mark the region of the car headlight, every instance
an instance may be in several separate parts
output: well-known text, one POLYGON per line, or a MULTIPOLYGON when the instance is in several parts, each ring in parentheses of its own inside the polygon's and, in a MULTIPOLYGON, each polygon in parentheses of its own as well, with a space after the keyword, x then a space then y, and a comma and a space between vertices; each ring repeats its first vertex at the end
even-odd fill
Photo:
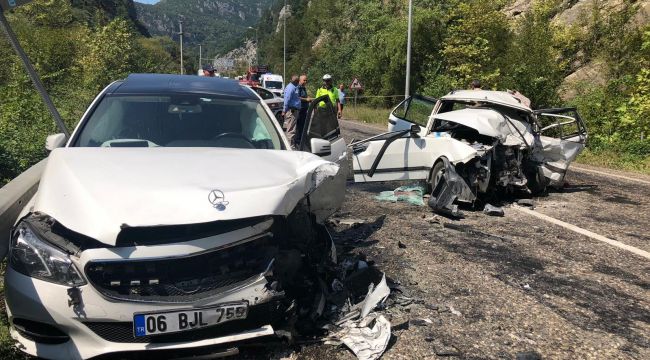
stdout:
POLYGON ((17 271, 27 276, 46 281, 62 285, 71 286, 80 286, 86 283, 70 259, 69 255, 43 240, 41 240, 37 234, 29 225, 22 223, 18 227, 12 239, 10 251, 10 265, 17 271))

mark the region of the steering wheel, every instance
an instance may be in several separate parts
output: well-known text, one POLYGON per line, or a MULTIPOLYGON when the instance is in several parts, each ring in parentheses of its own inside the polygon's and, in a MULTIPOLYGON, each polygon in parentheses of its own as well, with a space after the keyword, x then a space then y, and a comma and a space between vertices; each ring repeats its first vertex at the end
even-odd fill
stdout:
POLYGON ((233 132, 225 132, 216 136, 211 140, 216 141, 217 141, 223 138, 237 138, 244 141, 249 144, 251 148, 256 148, 254 143, 242 134, 233 132))

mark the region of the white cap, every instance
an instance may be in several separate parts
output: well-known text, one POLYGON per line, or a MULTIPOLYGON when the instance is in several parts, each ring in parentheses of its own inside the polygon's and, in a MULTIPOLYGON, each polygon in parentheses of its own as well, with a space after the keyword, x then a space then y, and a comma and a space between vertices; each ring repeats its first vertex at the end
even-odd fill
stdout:
POLYGON ((333 77, 329 74, 325 74, 323 77, 323 80, 331 80, 332 78, 333 77))

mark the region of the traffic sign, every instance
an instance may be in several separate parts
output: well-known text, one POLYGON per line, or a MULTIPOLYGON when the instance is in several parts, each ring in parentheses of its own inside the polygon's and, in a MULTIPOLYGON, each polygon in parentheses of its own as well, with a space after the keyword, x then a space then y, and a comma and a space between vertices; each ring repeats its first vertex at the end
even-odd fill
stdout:
POLYGON ((32 2, 34 0, 0 0, 0 8, 4 11, 10 10, 16 7, 32 2))

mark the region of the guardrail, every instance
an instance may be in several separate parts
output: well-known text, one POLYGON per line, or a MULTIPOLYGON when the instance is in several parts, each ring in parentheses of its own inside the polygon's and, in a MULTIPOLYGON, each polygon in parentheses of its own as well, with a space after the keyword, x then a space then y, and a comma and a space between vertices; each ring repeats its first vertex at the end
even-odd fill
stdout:
POLYGON ((24 172, 0 189, 0 259, 4 258, 8 250, 8 246, 10 238, 10 232, 19 214, 25 205, 31 198, 37 190, 43 170, 44 170, 47 159, 44 159, 24 172))

